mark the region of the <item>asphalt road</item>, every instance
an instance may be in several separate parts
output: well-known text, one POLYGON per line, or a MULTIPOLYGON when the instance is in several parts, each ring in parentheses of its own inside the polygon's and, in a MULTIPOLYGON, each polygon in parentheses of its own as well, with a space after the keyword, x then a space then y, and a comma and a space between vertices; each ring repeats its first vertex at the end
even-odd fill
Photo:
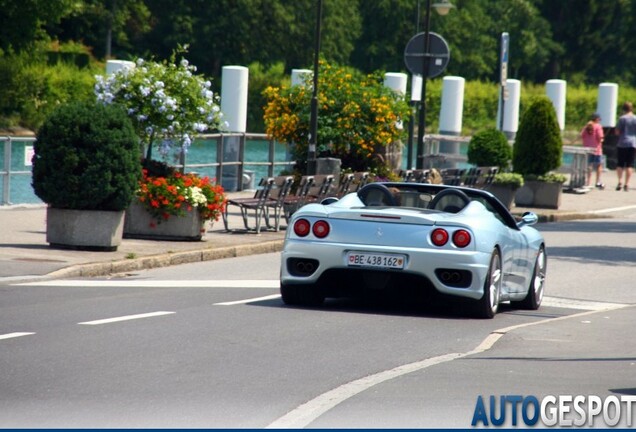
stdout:
POLYGON ((277 296, 278 253, 164 268, 100 280, 56 281, 0 287, 0 428, 143 428, 386 427, 469 427, 478 395, 614 394, 635 395, 634 308, 635 303, 636 237, 631 217, 619 220, 556 223, 540 225, 549 246, 547 302, 537 313, 506 308, 493 320, 468 319, 459 307, 419 308, 402 304, 388 306, 349 300, 329 301, 318 310, 285 307, 277 296))

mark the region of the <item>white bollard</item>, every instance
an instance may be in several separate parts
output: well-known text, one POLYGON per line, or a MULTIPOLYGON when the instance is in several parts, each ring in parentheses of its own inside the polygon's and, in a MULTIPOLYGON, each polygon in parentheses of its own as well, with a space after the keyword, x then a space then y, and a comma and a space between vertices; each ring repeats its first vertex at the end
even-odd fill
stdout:
POLYGON ((292 69, 291 74, 291 86, 299 85, 303 85, 306 81, 310 79, 313 74, 313 71, 308 69, 292 69))
POLYGON ((600 113, 601 119, 601 123, 603 127, 616 127, 616 108, 618 105, 618 84, 612 83, 601 83, 599 86, 596 112, 600 113))
POLYGON ((421 99, 422 81, 422 77, 419 75, 412 75, 411 86, 411 101, 414 102, 419 102, 421 99))
POLYGON ((135 68, 135 63, 131 61, 117 60, 108 60, 106 66, 106 74, 109 75, 123 69, 131 69, 135 68))
POLYGON ((506 90, 508 94, 508 98, 504 103, 504 109, 503 128, 501 128, 501 106, 502 102, 500 93, 499 97, 499 104, 497 113, 497 129, 502 130, 508 139, 514 139, 518 130, 519 119, 520 97, 521 81, 514 79, 506 79, 506 90))
POLYGON ((225 120, 228 122, 228 131, 233 132, 246 132, 248 89, 248 83, 249 71, 247 67, 239 66, 224 66, 222 69, 221 108, 225 120))
POLYGON ((567 86, 566 80, 552 79, 546 82, 546 94, 551 101, 555 109, 558 123, 561 130, 563 132, 565 125, 566 90, 567 86))
POLYGON ((408 77, 405 73, 385 73, 384 78, 384 86, 390 88, 401 95, 404 96, 406 93, 408 77))
POLYGON ((439 130, 440 134, 449 135, 460 135, 462 127, 463 105, 464 95, 465 79, 461 77, 449 76, 443 77, 443 83, 441 105, 439 123, 439 130))

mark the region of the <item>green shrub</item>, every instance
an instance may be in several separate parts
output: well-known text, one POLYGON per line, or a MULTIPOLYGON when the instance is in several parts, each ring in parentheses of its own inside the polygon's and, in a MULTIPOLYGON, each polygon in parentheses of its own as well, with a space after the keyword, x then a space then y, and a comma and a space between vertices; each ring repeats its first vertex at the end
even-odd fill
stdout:
POLYGON ((46 117, 59 105, 74 101, 83 101, 94 100, 93 89, 95 83, 94 76, 95 70, 81 69, 74 65, 63 63, 48 66, 45 59, 37 55, 30 59, 24 55, 8 55, 0 57, 0 118, 6 126, 22 126, 36 131, 41 125, 46 117))
POLYGON ((35 153, 32 170, 32 185, 37 196, 53 207, 63 209, 106 210, 119 211, 125 209, 133 199, 141 175, 140 152, 139 142, 131 122, 124 109, 118 105, 106 106, 94 102, 86 103, 76 102, 58 107, 46 120, 38 132, 34 147, 35 153))
POLYGON ((512 149, 504 133, 494 128, 490 128, 476 133, 471 139, 468 145, 467 155, 469 163, 478 166, 497 166, 503 171, 507 170, 512 156, 512 149))
POLYGON ((537 181, 549 183, 565 183, 567 179, 565 175, 557 173, 546 173, 548 174, 538 176, 536 175, 530 175, 526 176, 526 180, 531 181, 537 181))
POLYGON ((543 96, 535 99, 521 118, 513 150, 513 167, 514 171, 526 177, 530 175, 542 176, 560 167, 562 158, 562 140, 560 130, 553 105, 549 98, 543 96))
POLYGON ((264 94, 264 90, 269 86, 280 86, 284 85, 289 87, 291 81, 289 75, 285 73, 284 67, 284 63, 277 63, 266 68, 258 62, 249 64, 249 76, 248 97, 249 103, 247 107, 247 130, 252 133, 265 133, 265 127, 263 119, 264 113, 264 108, 267 103, 267 100, 264 94))
POLYGON ((524 178, 521 174, 508 172, 504 172, 502 173, 497 173, 493 180, 493 184, 503 185, 507 185, 512 186, 517 189, 523 186, 524 182, 524 178))

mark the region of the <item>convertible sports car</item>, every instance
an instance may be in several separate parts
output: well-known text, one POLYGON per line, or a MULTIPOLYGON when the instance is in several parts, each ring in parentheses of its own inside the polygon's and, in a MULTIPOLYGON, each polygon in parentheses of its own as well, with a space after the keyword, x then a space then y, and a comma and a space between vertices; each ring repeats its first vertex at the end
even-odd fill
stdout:
POLYGON ((357 192, 348 194, 340 199, 328 198, 320 204, 308 204, 299 209, 291 218, 282 253, 280 289, 284 303, 292 305, 318 306, 328 297, 346 297, 363 290, 389 290, 397 292, 404 287, 467 299, 478 317, 491 318, 497 313, 500 303, 509 301, 516 307, 535 310, 540 306, 544 291, 547 260, 543 236, 532 226, 539 218, 529 211, 517 221, 504 205, 490 193, 479 189, 441 185, 413 183, 370 183, 357 192))

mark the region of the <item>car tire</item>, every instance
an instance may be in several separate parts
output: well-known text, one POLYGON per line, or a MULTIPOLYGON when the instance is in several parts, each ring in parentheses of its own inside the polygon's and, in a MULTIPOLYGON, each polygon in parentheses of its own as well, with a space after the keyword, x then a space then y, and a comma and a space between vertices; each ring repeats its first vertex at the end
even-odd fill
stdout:
POLYGON ((494 317, 498 311, 501 293, 502 281, 502 260, 499 252, 496 248, 491 255, 489 268, 484 285, 484 293, 482 297, 475 305, 475 313, 477 317, 482 318, 490 319, 494 317))
POLYGON ((544 295, 545 281, 547 261, 544 247, 543 244, 540 248, 536 258, 533 272, 526 297, 522 300, 517 302, 511 302, 513 306, 523 309, 532 310, 537 310, 540 306, 544 295))
POLYGON ((320 306, 324 301, 325 297, 320 292, 316 286, 312 284, 285 284, 281 283, 280 290, 282 299, 285 304, 295 306, 320 306))

